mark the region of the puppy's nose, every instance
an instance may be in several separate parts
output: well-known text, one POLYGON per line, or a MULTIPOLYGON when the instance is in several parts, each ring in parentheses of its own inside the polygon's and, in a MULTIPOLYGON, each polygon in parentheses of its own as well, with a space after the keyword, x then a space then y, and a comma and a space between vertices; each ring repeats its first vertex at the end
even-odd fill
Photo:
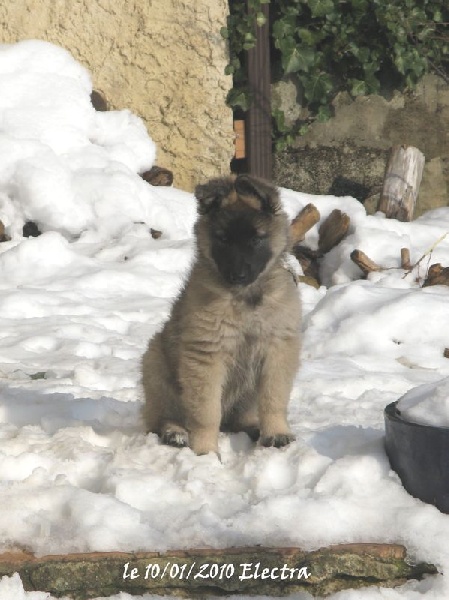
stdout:
POLYGON ((230 279, 231 283, 236 284, 242 284, 246 282, 247 280, 247 275, 246 271, 241 270, 243 271, 231 273, 230 275, 230 279))

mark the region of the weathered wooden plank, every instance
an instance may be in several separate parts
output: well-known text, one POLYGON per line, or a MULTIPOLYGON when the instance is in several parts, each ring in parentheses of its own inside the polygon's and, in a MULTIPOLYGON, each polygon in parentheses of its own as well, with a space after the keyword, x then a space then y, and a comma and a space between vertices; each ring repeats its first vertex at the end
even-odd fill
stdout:
POLYGON ((82 600, 124 592, 131 594, 174 594, 190 598, 206 594, 286 595, 299 591, 306 591, 321 596, 331 594, 343 589, 364 587, 369 585, 392 586, 402 584, 408 579, 436 573, 436 567, 428 564, 411 565, 406 559, 405 547, 394 544, 343 544, 308 552, 297 548, 246 547, 222 549, 196 549, 163 553, 147 552, 125 553, 115 552, 36 557, 28 553, 7 553, 0 556, 0 577, 18 572, 26 590, 46 591, 57 597, 68 596, 76 600, 82 600))

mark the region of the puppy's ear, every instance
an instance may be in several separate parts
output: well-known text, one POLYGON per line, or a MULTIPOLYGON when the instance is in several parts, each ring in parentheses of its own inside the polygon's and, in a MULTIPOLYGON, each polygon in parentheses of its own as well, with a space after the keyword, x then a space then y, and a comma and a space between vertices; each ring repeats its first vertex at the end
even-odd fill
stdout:
POLYGON ((215 178, 206 183, 196 186, 194 194, 198 202, 198 212, 201 214, 206 214, 215 209, 220 208, 222 201, 230 194, 233 189, 233 180, 229 178, 215 178))
POLYGON ((235 189, 239 195, 256 197, 260 202, 262 211, 274 213, 281 209, 281 204, 277 188, 268 182, 258 178, 247 175, 239 175, 235 181, 235 189))

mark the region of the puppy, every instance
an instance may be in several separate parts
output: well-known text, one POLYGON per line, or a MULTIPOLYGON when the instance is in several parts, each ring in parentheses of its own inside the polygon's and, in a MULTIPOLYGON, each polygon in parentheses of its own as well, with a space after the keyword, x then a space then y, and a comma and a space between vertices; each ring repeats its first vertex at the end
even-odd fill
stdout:
POLYGON ((282 209, 277 189, 265 181, 241 174, 235 178, 217 178, 195 188, 199 217, 195 225, 196 257, 185 285, 173 306, 170 317, 161 331, 151 340, 142 360, 142 377, 145 399, 144 415, 147 431, 159 434, 163 443, 175 446, 189 446, 197 455, 218 451, 218 431, 244 431, 264 446, 282 447, 294 440, 286 418, 287 408, 294 378, 299 366, 301 305, 298 290, 290 274, 283 265, 283 254, 289 250, 289 221, 282 209))

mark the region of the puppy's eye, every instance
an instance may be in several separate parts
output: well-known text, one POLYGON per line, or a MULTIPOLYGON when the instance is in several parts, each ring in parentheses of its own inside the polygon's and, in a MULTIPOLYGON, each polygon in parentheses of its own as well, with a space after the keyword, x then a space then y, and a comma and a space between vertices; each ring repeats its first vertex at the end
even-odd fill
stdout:
POLYGON ((251 240, 251 245, 255 246, 259 246, 267 237, 267 234, 263 233, 264 234, 258 234, 252 237, 251 240))

